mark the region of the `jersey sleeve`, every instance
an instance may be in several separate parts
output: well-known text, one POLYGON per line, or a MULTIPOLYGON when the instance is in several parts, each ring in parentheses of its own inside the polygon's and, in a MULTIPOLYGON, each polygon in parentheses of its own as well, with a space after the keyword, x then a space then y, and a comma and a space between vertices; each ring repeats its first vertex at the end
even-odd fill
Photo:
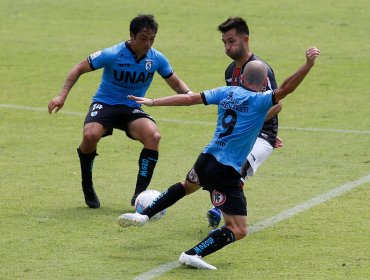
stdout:
POLYGON ((202 94, 203 103, 206 105, 213 104, 217 104, 223 99, 224 99, 227 94, 227 88, 225 85, 224 87, 220 87, 208 90, 203 91, 202 94))
POLYGON ((92 70, 96 70, 102 68, 107 64, 109 63, 115 58, 117 46, 112 46, 114 47, 107 48, 96 52, 88 56, 87 60, 92 70))
POLYGON ((267 90, 275 90, 277 88, 277 84, 274 73, 271 67, 268 66, 268 76, 269 84, 268 82, 267 90))
POLYGON ((174 72, 168 60, 161 52, 157 52, 159 66, 157 70, 157 71, 162 77, 162 78, 166 79, 172 76, 174 72))
POLYGON ((271 90, 264 92, 256 95, 257 99, 256 101, 257 105, 260 111, 265 111, 269 110, 272 106, 276 104, 275 101, 275 91, 271 90))

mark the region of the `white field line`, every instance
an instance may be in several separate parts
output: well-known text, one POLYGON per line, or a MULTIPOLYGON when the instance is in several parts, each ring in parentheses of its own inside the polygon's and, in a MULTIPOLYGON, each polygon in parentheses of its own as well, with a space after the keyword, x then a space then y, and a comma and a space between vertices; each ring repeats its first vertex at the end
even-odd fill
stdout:
MULTIPOLYGON (((348 130, 344 129, 322 128, 307 128, 291 127, 279 126, 279 129, 288 130, 305 131, 328 132, 336 133, 363 134, 370 134, 370 131, 366 130, 348 130)), ((183 120, 164 118, 156 118, 156 121, 160 121, 164 122, 182 124, 190 124, 194 125, 195 124, 200 125, 215 126, 215 122, 203 121, 187 120, 183 120)), ((43 108, 37 107, 26 106, 11 104, 0 104, 0 108, 33 111, 39 112, 43 112, 47 113, 47 107, 43 108)), ((57 114, 62 114, 76 116, 84 116, 87 114, 85 113, 61 110, 57 114)))
MULTIPOLYGON (((270 218, 257 223, 249 227, 248 235, 256 232, 261 231, 266 228, 274 225, 282 221, 292 217, 302 212, 311 208, 334 198, 348 192, 354 188, 366 183, 370 183, 370 173, 368 175, 359 179, 355 181, 348 182, 325 193, 309 200, 289 209, 285 210, 278 214, 270 218)), ((167 272, 180 266, 177 260, 173 262, 167 263, 154 268, 134 278, 134 280, 148 280, 153 279, 162 275, 167 272)))

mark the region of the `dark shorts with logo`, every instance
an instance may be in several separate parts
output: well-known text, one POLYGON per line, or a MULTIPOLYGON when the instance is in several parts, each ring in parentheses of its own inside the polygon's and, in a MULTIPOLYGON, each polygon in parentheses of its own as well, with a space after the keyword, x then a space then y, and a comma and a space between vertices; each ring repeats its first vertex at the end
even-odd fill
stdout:
POLYGON ((128 129, 128 124, 132 121, 141 118, 147 118, 155 122, 153 118, 149 115, 140 107, 131 107, 124 105, 110 105, 102 103, 92 103, 87 114, 85 119, 84 124, 95 122, 100 124, 104 126, 108 131, 102 137, 112 135, 114 129, 119 129, 125 131, 127 136, 133 139, 133 137, 129 134, 128 129))
POLYGON ((247 216, 247 201, 243 189, 243 183, 241 180, 241 176, 233 167, 224 165, 218 162, 213 155, 201 153, 199 156, 193 167, 189 172, 187 176, 187 180, 193 183, 201 186, 210 193, 212 204, 217 207, 226 214, 247 216))

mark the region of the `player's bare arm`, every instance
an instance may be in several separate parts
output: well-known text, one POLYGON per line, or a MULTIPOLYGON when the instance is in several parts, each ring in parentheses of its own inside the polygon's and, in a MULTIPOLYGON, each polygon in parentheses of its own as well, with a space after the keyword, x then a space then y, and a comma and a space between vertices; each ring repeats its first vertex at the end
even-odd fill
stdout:
POLYGON ((92 70, 87 60, 88 59, 86 59, 81 62, 73 67, 71 71, 68 74, 65 82, 58 96, 54 97, 49 103, 48 106, 48 110, 50 114, 52 113, 55 108, 55 113, 56 113, 63 107, 68 95, 70 91, 77 81, 82 74, 92 71, 92 70))
POLYGON ((169 78, 165 80, 170 87, 178 94, 185 94, 189 92, 190 90, 186 83, 181 80, 176 74, 177 73, 173 73, 173 75, 169 78))
POLYGON ((276 89, 275 94, 275 100, 278 101, 284 98, 285 97, 290 93, 294 91, 303 80, 309 72, 314 65, 315 59, 320 55, 320 51, 317 47, 312 47, 306 50, 306 63, 299 68, 296 72, 286 79, 284 81, 278 89, 276 89))
POLYGON ((186 106, 198 104, 203 104, 203 101, 201 96, 200 93, 186 93, 188 94, 183 94, 153 99, 141 97, 138 97, 130 95, 128 97, 129 99, 134 100, 139 104, 142 104, 150 107, 157 106, 186 106))
POLYGON ((271 119, 279 113, 281 112, 282 108, 282 103, 280 100, 277 104, 270 108, 270 109, 267 113, 265 120, 266 121, 270 120, 271 119))

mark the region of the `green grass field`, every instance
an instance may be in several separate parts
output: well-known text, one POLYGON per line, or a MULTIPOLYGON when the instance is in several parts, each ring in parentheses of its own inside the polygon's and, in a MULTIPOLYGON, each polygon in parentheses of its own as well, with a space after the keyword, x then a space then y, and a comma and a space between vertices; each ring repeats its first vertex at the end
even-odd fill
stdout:
MULTIPOLYGON (((363 0, 353 1, 219 1, 90 1, 2 0, 0 7, 0 279, 356 279, 370 279, 370 179, 370 91, 367 84, 370 70, 369 18, 370 2, 363 0), (88 209, 84 203, 80 185, 80 171, 76 150, 81 140, 83 119, 100 79, 101 70, 82 77, 73 89, 62 112, 49 116, 46 105, 59 91, 71 67, 95 51, 129 38, 129 21, 139 13, 153 13, 160 24, 155 46, 168 57, 177 74, 195 91, 223 85, 224 70, 230 61, 225 55, 217 26, 229 16, 240 15, 247 19, 251 31, 250 42, 252 50, 272 66, 279 83, 303 63, 306 48, 313 45, 321 48, 321 54, 314 69, 296 93, 286 99, 280 117, 280 136, 284 141, 285 147, 276 151, 247 183, 249 222, 253 226, 284 211, 338 187, 365 178, 364 182, 344 194, 255 233, 206 258, 208 262, 218 267, 218 271, 204 271, 178 267, 156 274, 154 269, 176 262, 181 252, 190 248, 204 238, 209 230, 205 216, 210 204, 207 192, 201 191, 182 200, 168 210, 164 219, 141 228, 119 228, 115 219, 124 212, 132 211, 130 200, 136 180, 138 156, 142 146, 118 131, 100 142, 94 168, 94 181, 102 206, 99 210, 88 209)), ((206 143, 212 138, 216 116, 214 107, 195 106, 190 108, 149 108, 145 110, 157 120, 162 135, 160 157, 150 188, 161 191, 183 179, 206 143)), ((152 98, 171 94, 170 88, 157 75, 147 95, 152 98)))

